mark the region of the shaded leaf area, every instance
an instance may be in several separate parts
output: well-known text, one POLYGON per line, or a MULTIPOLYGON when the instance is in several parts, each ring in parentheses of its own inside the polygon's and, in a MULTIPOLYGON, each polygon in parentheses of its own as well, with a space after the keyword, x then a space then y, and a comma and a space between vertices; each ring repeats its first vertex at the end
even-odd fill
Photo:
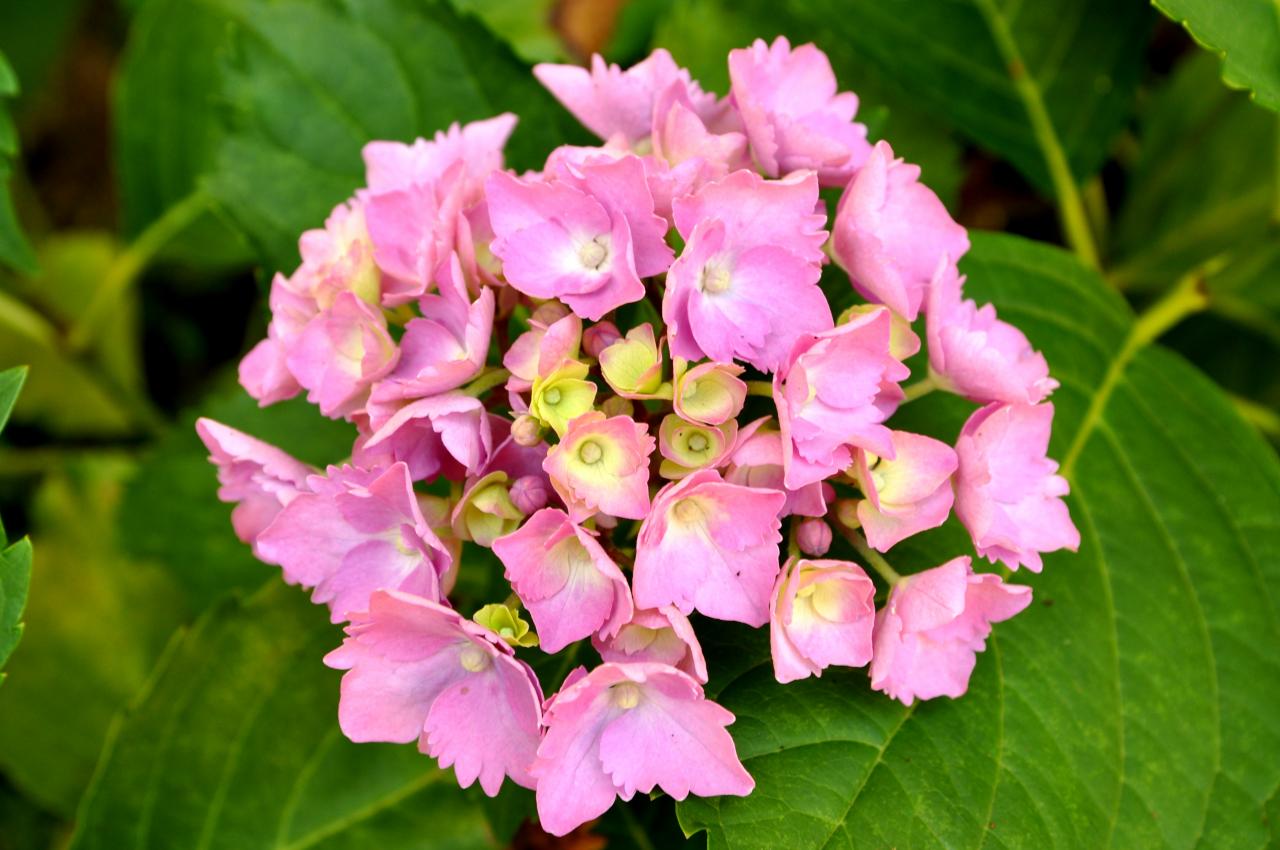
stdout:
POLYGON ((34 273, 37 269, 35 254, 17 219, 9 187, 12 164, 18 153, 18 134, 8 109, 8 101, 17 96, 19 92, 18 78, 4 53, 0 51, 0 265, 7 266, 27 274, 34 273))
MULTIPOLYGON (((1115 3, 1110 0, 1066 0, 1056 3, 1033 3, 1016 0, 787 0, 781 4, 750 0, 745 4, 795 41, 814 40, 821 48, 855 56, 909 96, 922 114, 946 121, 980 145, 1010 161, 1041 190, 1052 194, 1046 159, 1049 145, 1060 149, 1078 181, 1093 175, 1105 160, 1111 140, 1128 119, 1144 57, 1134 46, 1144 43, 1154 15, 1141 3, 1115 3), (1032 122, 1029 98, 1039 101, 1050 119, 1050 138, 1038 137, 1032 122), (1027 92, 1018 92, 1018 80, 1029 81, 1027 92)), ((843 85, 858 90, 858 79, 840 79, 843 85)))
MULTIPOLYGON (((32 551, 30 541, 25 538, 9 545, 3 523, 0 521, 0 684, 4 679, 3 668, 20 640, 23 630, 22 616, 26 603, 31 575, 32 551)), ((16 367, 0 371, 0 433, 4 429, 27 375, 26 367, 16 367)))
POLYGON ((198 611, 229 590, 257 588, 268 577, 279 577, 279 570, 256 561, 249 547, 237 538, 230 522, 231 505, 217 502, 217 473, 193 427, 197 415, 206 416, 250 434, 316 466, 342 462, 349 456, 354 433, 350 424, 324 419, 300 398, 262 409, 237 385, 229 383, 208 396, 196 412, 188 413, 141 461, 126 490, 119 518, 123 546, 132 556, 161 562, 187 593, 198 611))
POLYGON ((444 3, 401 0, 346 0, 327 3, 206 0, 235 23, 233 58, 228 62, 224 97, 236 106, 230 120, 234 128, 221 148, 207 187, 258 247, 271 268, 288 271, 297 263, 296 239, 304 229, 320 226, 330 209, 363 183, 362 145, 373 139, 409 141, 457 123, 486 118, 504 111, 516 111, 521 121, 508 147, 508 163, 518 169, 538 167, 554 145, 583 137, 570 118, 533 79, 527 67, 473 18, 460 15, 444 3))
MULTIPOLYGON (((868 690, 865 671, 830 671, 821 679, 777 687, 762 640, 719 634, 709 660, 719 698, 738 716, 733 735, 759 787, 749 799, 687 800, 677 808, 686 831, 707 830, 710 848, 954 847, 1266 847, 1274 839, 1267 820, 1280 779, 1280 720, 1272 708, 1280 698, 1280 626, 1274 601, 1280 590, 1280 465, 1206 378, 1168 351, 1152 348, 1120 358, 1133 319, 1121 300, 1067 254, 1018 239, 978 233, 963 264, 973 296, 990 299, 1045 352, 1060 382, 1052 454, 1062 459, 1078 439, 1082 448, 1072 469, 1071 508, 1083 538, 1080 554, 1050 554, 1040 576, 1020 572, 1013 579, 1035 587, 1036 603, 1012 621, 997 625, 965 698, 902 706, 868 690)), ((912 569, 937 564, 957 553, 961 536, 942 529, 922 545, 888 553, 892 562, 912 569)), ((955 438, 956 405, 931 396, 918 404, 936 406, 942 437, 955 438)))
MULTIPOLYGON (((964 176, 959 141, 913 98, 906 96, 895 82, 849 42, 819 35, 814 36, 829 55, 841 89, 856 91, 860 100, 858 119, 868 125, 870 138, 888 140, 897 154, 922 167, 922 179, 954 210, 964 176)), ((652 37, 654 47, 664 47, 708 89, 723 95, 729 90, 727 58, 729 50, 749 46, 756 37, 771 40, 779 34, 793 35, 793 43, 798 43, 789 21, 779 17, 775 8, 752 2, 741 6, 720 0, 694 0, 670 4, 658 21, 652 37)))
POLYGON ((38 553, 25 615, 26 627, 21 645, 8 664, 9 677, 0 692, 0 768, 17 787, 51 811, 70 817, 96 763, 104 735, 117 709, 142 686, 172 631, 188 617, 183 594, 163 567, 128 557, 122 550, 117 521, 124 480, 133 466, 123 458, 100 454, 66 462, 61 470, 48 474, 31 502, 31 535, 38 553))
POLYGON ((1280 112, 1280 9, 1273 0, 1235 0, 1227 4, 1216 0, 1152 0, 1153 4, 1170 18, 1181 24, 1196 41, 1220 58, 1222 79, 1233 88, 1249 90, 1258 103, 1280 112))
POLYGON ((315 848, 431 846, 451 850, 500 847, 509 836, 492 833, 474 793, 459 790, 451 773, 441 772, 411 746, 352 744, 342 737, 335 721, 339 674, 322 666, 321 656, 340 642, 340 629, 328 622, 323 608, 310 605, 298 590, 274 582, 244 602, 229 598, 209 610, 190 630, 174 639, 150 684, 113 729, 97 775, 80 808, 77 832, 71 846, 77 850, 169 847, 300 850, 315 848))

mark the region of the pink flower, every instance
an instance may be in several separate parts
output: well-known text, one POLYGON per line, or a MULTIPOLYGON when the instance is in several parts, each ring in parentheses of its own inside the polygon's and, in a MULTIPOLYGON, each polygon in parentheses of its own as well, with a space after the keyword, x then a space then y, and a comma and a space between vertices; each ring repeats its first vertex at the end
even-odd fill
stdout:
POLYGON ((411 402, 377 425, 376 431, 356 444, 352 457, 356 465, 368 468, 384 467, 401 460, 408 465, 410 476, 415 481, 432 479, 442 472, 452 480, 460 480, 469 474, 476 474, 489 460, 494 444, 489 416, 479 399, 456 392, 452 392, 411 402))
POLYGON ((349 619, 353 612, 367 610, 371 593, 379 589, 400 590, 433 599, 440 597, 439 580, 451 565, 448 551, 430 528, 422 514, 405 463, 397 463, 382 471, 368 471, 352 467, 330 467, 325 476, 311 475, 307 483, 312 492, 295 495, 257 539, 261 560, 281 566, 288 582, 313 589, 312 601, 330 606, 334 623, 349 619))
POLYGON ((318 405, 322 414, 332 417, 345 417, 360 409, 368 398, 371 385, 392 370, 399 353, 386 328, 385 317, 351 292, 342 292, 331 305, 309 321, 285 356, 288 369, 302 387, 308 390, 307 400, 318 405))
POLYGON ((782 683, 819 675, 828 666, 862 667, 872 660, 872 634, 875 617, 875 586, 860 566, 846 561, 793 559, 782 568, 770 604, 770 639, 775 678, 782 683))
POLYGON ((962 278, 958 278, 955 266, 943 260, 931 289, 926 324, 931 372, 942 387, 979 403, 996 402, 1034 404, 1043 400, 1059 386, 1050 376, 1048 366, 1042 354, 1034 349, 1020 329, 998 319, 993 304, 978 306, 971 300, 961 300, 962 278))
POLYGON ((665 664, 643 663, 623 664, 607 663, 578 678, 552 699, 546 710, 546 731, 531 773, 537 780, 537 805, 542 828, 559 836, 604 813, 618 796, 627 801, 636 793, 648 794, 657 786, 678 801, 692 793, 701 796, 728 795, 746 796, 755 784, 739 760, 732 739, 724 728, 735 719, 730 712, 705 698, 701 686, 690 676, 665 664))
POLYGON ((598 634, 592 636, 592 645, 606 662, 651 662, 673 666, 705 684, 708 678, 704 656, 699 642, 687 617, 671 605, 657 609, 635 610, 631 620, 622 626, 616 635, 606 639, 598 634))
POLYGON ((595 321, 614 308, 645 296, 641 278, 667 271, 673 255, 664 240, 666 223, 654 214, 653 201, 645 181, 643 165, 637 157, 631 156, 564 167, 555 182, 526 182, 499 171, 486 182, 490 217, 496 236, 491 249, 503 262, 503 273, 508 283, 520 292, 538 298, 560 298, 577 314, 595 321))
POLYGON ((833 541, 833 534, 830 526, 823 520, 815 517, 811 517, 799 522, 796 531, 796 544, 803 553, 812 557, 821 557, 829 551, 833 541))
POLYGON ((279 449, 230 427, 206 418, 199 418, 196 423, 197 434, 210 452, 210 461, 216 465, 219 484, 218 498, 223 501, 237 504, 232 513, 232 525, 240 540, 253 546, 257 555, 257 538, 271 523, 283 507, 291 502, 296 496, 309 490, 307 479, 315 470, 279 449))
POLYGON ((649 458, 657 445, 645 427, 626 416, 606 417, 603 413, 592 411, 573 420, 562 440, 549 451, 543 464, 553 486, 569 508, 570 515, 577 521, 598 512, 629 519, 642 519, 649 513, 650 501, 648 486, 649 458))
POLYGON ((302 264, 286 282, 294 292, 311 300, 316 311, 328 308, 341 293, 349 292, 374 307, 379 306, 381 294, 381 275, 375 263, 367 228, 364 204, 359 198, 338 204, 326 219, 324 228, 305 231, 298 240, 302 264))
POLYGON ((379 590, 370 597, 368 611, 354 616, 343 645, 325 656, 327 666, 347 670, 342 679, 338 723, 351 741, 408 743, 417 739, 419 750, 437 759, 442 767, 453 766, 460 785, 468 788, 477 778, 486 795, 496 796, 506 776, 523 787, 535 787, 530 771, 539 742, 542 694, 532 670, 513 656, 511 648, 496 634, 435 602, 397 591, 379 590))
POLYGON ((715 97, 702 91, 686 70, 677 65, 667 50, 659 48, 643 61, 624 71, 616 65, 607 64, 599 55, 593 55, 591 71, 574 65, 540 64, 533 68, 534 75, 580 122, 600 138, 605 140, 622 133, 631 144, 650 136, 656 100, 674 84, 678 84, 699 114, 709 115, 715 110, 715 97))
POLYGON ((785 493, 787 499, 779 513, 780 518, 792 515, 820 517, 827 513, 828 496, 821 481, 815 481, 794 490, 786 489, 784 482, 784 453, 781 433, 771 426, 772 420, 767 417, 751 422, 741 430, 730 458, 730 464, 724 475, 727 482, 751 487, 777 490, 785 493))
POLYGON ((301 387, 288 369, 287 362, 287 351, 278 339, 273 336, 269 327, 268 336, 257 343, 241 360, 238 370, 239 384, 263 407, 294 397, 301 391, 301 387))
POLYGON ((882 424, 894 411, 904 395, 898 384, 910 371, 890 353, 891 321, 887 309, 859 316, 826 332, 801 336, 774 378, 774 394, 782 436, 786 487, 796 489, 849 467, 853 461, 851 448, 861 448, 890 459, 895 455, 889 429, 882 424))
POLYGON ((1032 405, 991 404, 973 413, 965 424, 957 442, 956 514, 969 532, 979 555, 993 561, 1000 560, 1015 570, 1020 564, 1038 573, 1042 567, 1040 553, 1065 548, 1076 552, 1081 539, 1062 497, 1069 493, 1068 480, 1057 474, 1058 464, 1046 456, 1054 411, 1053 404, 1032 405))
POLYGON ((518 120, 514 114, 504 113, 489 119, 472 122, 461 126, 455 122, 445 131, 437 132, 432 140, 420 138, 409 144, 387 141, 376 141, 366 144, 363 150, 368 188, 373 193, 392 191, 417 184, 429 185, 437 182, 451 171, 461 171, 465 178, 467 194, 475 200, 481 194, 485 178, 491 173, 502 168, 504 163, 503 149, 518 120))
POLYGON ((871 301, 884 304, 913 322, 925 301, 930 284, 941 259, 947 256, 953 264, 970 248, 966 230, 955 222, 935 194, 918 180, 921 168, 895 158, 887 142, 880 141, 846 188, 839 205, 834 226, 835 257, 848 273, 856 290, 871 301))
POLYGON ((928 437, 901 431, 892 431, 891 436, 894 452, 893 459, 881 458, 862 451, 857 453, 853 472, 866 498, 858 503, 857 516, 871 548, 884 552, 902 540, 922 531, 943 525, 953 505, 951 478, 957 467, 956 453, 949 445, 928 437))
POLYGON ((765 174, 775 177, 801 169, 816 170, 823 186, 842 186, 869 155, 866 126, 853 121, 858 108, 858 97, 851 92, 837 93, 837 82, 826 55, 811 43, 792 49, 788 40, 780 35, 770 46, 758 38, 750 47, 731 51, 728 58, 732 99, 741 117, 755 159, 765 174))
POLYGON ((742 408, 748 393, 747 384, 739 378, 744 369, 734 364, 706 362, 685 370, 682 363, 677 365, 677 374, 674 381, 673 406, 676 413, 689 421, 708 426, 717 426, 737 417, 742 408))
POLYGON ((784 493, 726 483, 715 470, 700 470, 660 491, 639 531, 633 575, 635 603, 644 609, 672 605, 686 614, 695 609, 707 616, 759 626, 768 621, 769 595, 779 568, 780 521, 777 516, 785 500, 784 493))
MULTIPOLYGON (((562 307, 566 314, 549 322, 543 322, 536 314, 529 319, 530 329, 521 334, 504 354, 503 365, 512 373, 505 386, 513 393, 527 392, 539 377, 545 377, 568 361, 577 359, 583 332, 581 318, 562 307)), ((558 301, 547 303, 558 305, 558 301)))
POLYGON ((876 616, 870 686, 910 706, 915 698, 930 699, 943 695, 955 698, 964 694, 976 661, 976 653, 982 651, 992 623, 1010 619, 1030 604, 1032 592, 1030 587, 1004 584, 999 575, 972 573, 969 557, 959 557, 935 568, 904 577, 894 588, 885 607, 876 616))
POLYGON ((739 358, 766 372, 776 369, 800 334, 821 332, 833 326, 830 308, 818 284, 826 234, 823 215, 816 214, 818 182, 811 172, 768 182, 753 172, 737 171, 674 203, 676 228, 688 244, 669 270, 663 308, 672 354, 692 361, 707 358, 726 363, 739 358))
POLYGON ((543 649, 555 653, 569 644, 598 632, 611 637, 633 616, 633 607, 629 587, 621 571, 596 540, 594 534, 574 522, 560 509, 543 509, 534 514, 516 531, 495 540, 491 548, 504 565, 506 577, 532 617, 543 649))
POLYGON ((731 171, 751 167, 746 137, 737 131, 716 132, 708 128, 707 121, 687 95, 685 87, 674 83, 658 100, 654 110, 652 140, 653 156, 645 161, 652 165, 649 176, 659 214, 670 215, 670 201, 696 191, 708 182, 725 176, 731 171))
POLYGON ((440 280, 441 292, 437 295, 427 295, 420 299, 422 318, 409 320, 401 341, 400 359, 395 369, 373 389, 372 400, 379 403, 428 397, 461 387, 479 373, 487 356, 495 309, 493 291, 483 286, 475 302, 470 299, 457 257, 455 255, 440 280))

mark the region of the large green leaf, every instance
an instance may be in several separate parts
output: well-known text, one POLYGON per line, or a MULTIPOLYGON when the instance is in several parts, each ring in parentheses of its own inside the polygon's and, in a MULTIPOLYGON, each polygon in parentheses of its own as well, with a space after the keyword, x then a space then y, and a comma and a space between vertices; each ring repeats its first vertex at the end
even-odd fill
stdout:
MULTIPOLYGON (((32 551, 30 541, 24 538, 10 546, 2 522, 0 522, 0 683, 4 678, 3 668, 21 637, 23 629, 22 617, 27 598, 31 571, 32 551)), ((4 427, 27 375, 27 367, 15 367, 0 372, 0 432, 4 427)))
MULTIPOLYGON (((1052 188, 1050 161, 1055 159, 1079 181, 1093 174, 1105 158, 1112 138, 1128 119, 1152 14, 1142 3, 1107 0, 1062 0, 1053 3, 1016 0, 787 0, 781 4, 750 0, 747 6, 763 9, 792 40, 811 39, 825 49, 850 51, 881 71, 925 111, 951 123, 981 145, 1006 158, 1043 190, 1052 188)), ((841 79, 843 86, 857 90, 857 80, 841 79)))
POLYGON ((116 517, 124 480, 133 467, 126 460, 101 454, 66 463, 45 476, 31 503, 31 533, 38 555, 25 616, 27 628, 20 648, 9 661, 7 680, 0 693, 0 768, 18 788, 47 808, 68 817, 87 784, 113 715, 144 683, 173 629, 187 618, 184 599, 172 579, 156 565, 128 558, 119 547, 116 517))
MULTIPOLYGON (((2 432, 11 414, 19 393, 28 375, 28 368, 24 366, 17 366, 0 371, 0 432, 2 432)), ((0 544, 4 540, 0 538, 0 544)))
POLYGON ((518 113, 521 121, 508 147, 508 162, 518 168, 538 167, 548 151, 571 134, 570 120, 532 78, 527 67, 473 18, 462 16, 443 3, 402 0, 352 0, 323 4, 286 0, 206 0, 221 5, 237 24, 235 60, 227 70, 226 99, 236 106, 235 129, 220 150, 208 187, 255 243, 273 268, 288 271, 297 263, 296 241, 302 230, 320 225, 331 208, 363 183, 362 145, 373 139, 409 141, 447 127, 451 122, 481 119, 508 110, 518 113))
POLYGON ((274 581, 246 602, 229 600, 211 609, 190 631, 173 642, 148 688, 117 724, 79 813, 74 850, 133 848, 205 848, 301 850, 305 848, 497 848, 507 836, 493 835, 472 792, 459 790, 451 773, 442 772, 411 746, 352 744, 341 736, 336 719, 339 674, 322 666, 321 657, 340 642, 341 631, 327 621, 324 609, 307 603, 302 592, 274 581))
POLYGON ((36 269, 35 255, 19 224, 14 210, 9 188, 9 182, 12 166, 11 162, 18 154, 18 138, 16 128, 7 110, 7 101, 19 93, 18 80, 4 53, 0 51, 0 263, 26 273, 33 273, 36 269))
MULTIPOLYGON (((686 831, 707 830, 711 848, 961 847, 1274 847, 1280 765, 1280 626, 1274 601, 1280 592, 1280 462, 1234 413, 1223 395, 1192 367, 1163 349, 1145 346, 1128 309, 1098 278, 1060 251, 1018 239, 977 233, 964 264, 972 294, 991 300, 1046 353, 1062 386, 1054 396, 1057 415, 1051 453, 1068 461, 1072 513, 1084 537, 1079 554, 1048 555, 1042 575, 1015 575, 1036 589, 1034 605, 1011 622, 997 625, 965 698, 902 706, 868 690, 865 671, 830 671, 821 678, 779 687, 772 679, 766 647, 740 632, 709 636, 713 688, 739 719, 731 729, 758 789, 746 799, 687 800, 678 807, 686 831)), ((911 570, 938 563, 956 552, 946 531, 890 560, 911 570)), ((931 406, 954 438, 955 406, 931 396, 915 404, 931 406)))
POLYGON ((1249 90, 1257 102, 1273 110, 1280 111, 1280 7, 1272 0, 1153 0, 1153 4, 1172 19, 1182 24, 1197 42, 1220 57, 1222 61, 1222 78, 1229 86, 1249 90))

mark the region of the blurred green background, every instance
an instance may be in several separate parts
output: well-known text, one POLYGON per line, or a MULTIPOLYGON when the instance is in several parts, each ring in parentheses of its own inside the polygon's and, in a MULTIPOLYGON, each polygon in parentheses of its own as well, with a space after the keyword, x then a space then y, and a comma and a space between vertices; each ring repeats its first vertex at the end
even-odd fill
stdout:
MULTIPOLYGON (((198 412, 250 431, 316 464, 344 454, 351 435, 297 401, 260 412, 235 384, 234 364, 265 329, 265 287, 272 272, 297 260, 292 241, 358 180, 348 140, 312 123, 316 90, 298 94, 269 70, 273 52, 301 62, 320 85, 363 86, 372 102, 348 123, 392 138, 436 128, 433 110, 467 120, 514 103, 525 122, 513 145, 514 165, 534 168, 555 142, 583 139, 565 115, 508 79, 534 60, 581 61, 595 51, 625 65, 664 45, 710 89, 726 92, 726 50, 785 31, 795 43, 816 37, 829 52, 841 83, 862 97, 861 120, 914 163, 962 224, 1062 243, 1054 175, 1047 170, 1008 81, 940 77, 929 50, 965 51, 964 32, 933 31, 911 4, 713 0, 464 0, 427 6, 459 34, 451 49, 474 71, 475 93, 427 92, 417 126, 398 126, 379 101, 376 35, 430 67, 445 67, 428 30, 400 32, 369 2, 360 33, 335 29, 302 2, 251 18, 237 0, 10 0, 0 5, 0 110, 0 176, 9 186, 0 200, 0 368, 29 364, 30 376, 0 442, 0 511, 10 540, 30 534, 36 551, 23 637, 0 689, 0 850, 63 846, 114 721, 121 741, 136 731, 119 712, 148 687, 180 687, 165 676, 147 685, 168 645, 167 671, 203 645, 224 661, 230 683, 185 699, 208 699, 207 728, 219 735, 220 703, 278 682, 322 700, 304 728, 333 735, 331 679, 288 679, 298 667, 313 666, 334 635, 305 610, 269 604, 284 591, 257 591, 227 619, 199 618, 235 590, 251 595, 270 575, 234 537, 191 423, 198 412), (256 640, 276 654, 237 670, 256 640), (979 89, 974 99, 957 98, 956 86, 979 89)), ((1221 385, 1247 420, 1274 442, 1280 438, 1280 119, 1222 81, 1221 61, 1144 2, 1052 2, 1024 15, 1025 56, 1058 132, 1099 265, 1108 281, 1139 309, 1190 275, 1208 292, 1207 309, 1176 326, 1163 340, 1221 385), (1070 8, 1084 28, 1075 40, 1057 38, 1058 6, 1070 8)), ((378 841, 426 825, 433 811, 452 826, 425 846, 473 846, 472 838, 527 847, 673 846, 681 840, 666 800, 618 808, 601 824, 556 844, 527 826, 512 839, 527 799, 470 821, 477 799, 423 784, 390 803, 400 819, 379 827, 378 841)), ((398 787, 423 766, 412 753, 388 752, 351 769, 372 790, 398 787)), ((324 788, 311 788, 295 815, 300 824, 330 804, 324 788)), ((286 774, 310 744, 302 738, 277 741, 286 774)), ((326 835, 298 827, 301 837, 276 846, 328 846, 326 835)), ((226 808, 252 807, 255 787, 233 791, 226 808)), ((124 786, 146 786, 145 763, 116 779, 124 786)), ((325 759, 356 758, 331 741, 325 759)), ((202 752, 185 753, 198 777, 202 752)))

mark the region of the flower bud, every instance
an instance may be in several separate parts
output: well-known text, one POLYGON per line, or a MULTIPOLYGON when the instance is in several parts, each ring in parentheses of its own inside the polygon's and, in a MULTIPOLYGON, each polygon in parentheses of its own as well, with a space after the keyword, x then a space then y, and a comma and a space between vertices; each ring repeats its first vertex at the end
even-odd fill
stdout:
POLYGON ((494 540, 515 530, 525 516, 513 502, 509 492, 507 474, 495 471, 475 482, 455 507, 451 520, 454 533, 463 540, 471 540, 482 546, 489 547, 494 540))
POLYGON ((530 625, 520 617, 518 611, 505 604, 489 604, 482 607, 473 617, 474 622, 488 629, 496 634, 510 645, 514 646, 529 647, 538 645, 538 636, 530 631, 530 625))
POLYGON ((611 396, 600 404, 600 410, 610 417, 624 415, 629 417, 634 414, 634 406, 630 400, 620 396, 611 396))
POLYGON ((514 505, 526 515, 532 514, 547 504, 549 494, 547 482, 541 477, 534 475, 526 475, 516 480, 511 486, 509 495, 514 505))
POLYGON ((593 408, 597 385, 588 379, 588 367, 583 363, 567 359, 560 367, 545 375, 541 375, 533 381, 529 406, 530 414, 553 429, 557 434, 563 437, 570 422, 593 408))
POLYGON ((511 425, 511 435, 514 442, 518 445, 526 447, 536 446, 541 440, 542 425, 533 417, 526 414, 517 417, 511 425))
POLYGON ((599 358, 601 352, 606 348, 622 338, 620 331, 612 322, 602 321, 586 329, 583 333, 582 340, 583 348, 588 355, 594 358, 599 358))
POLYGON ((797 530, 797 544, 802 552, 813 557, 821 557, 827 553, 832 543, 833 536, 831 528, 823 520, 816 518, 809 518, 800 523, 797 530))
POLYGON ((535 323, 547 327, 570 313, 568 308, 559 301, 553 299, 544 302, 537 307, 530 316, 530 324, 535 323))
POLYGON ((836 519, 845 527, 851 529, 859 528, 861 524, 857 515, 858 499, 850 498, 844 498, 836 501, 834 505, 836 519))
POLYGON ((616 393, 625 397, 636 399, 655 398, 663 393, 663 355, 651 326, 646 323, 631 329, 624 338, 620 339, 602 351, 599 356, 601 372, 605 380, 616 393))

